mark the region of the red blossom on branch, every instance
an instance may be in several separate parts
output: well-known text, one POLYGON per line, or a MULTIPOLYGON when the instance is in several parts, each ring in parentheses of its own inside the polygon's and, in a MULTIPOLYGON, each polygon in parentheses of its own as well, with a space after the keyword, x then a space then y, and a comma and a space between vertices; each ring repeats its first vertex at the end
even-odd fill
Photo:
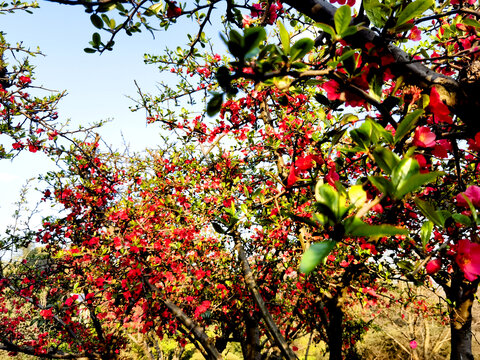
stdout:
POLYGON ((437 90, 435 87, 432 87, 430 94, 430 99, 429 108, 431 112, 434 116, 435 123, 443 123, 452 124, 452 118, 450 115, 450 111, 447 106, 443 103, 437 90))

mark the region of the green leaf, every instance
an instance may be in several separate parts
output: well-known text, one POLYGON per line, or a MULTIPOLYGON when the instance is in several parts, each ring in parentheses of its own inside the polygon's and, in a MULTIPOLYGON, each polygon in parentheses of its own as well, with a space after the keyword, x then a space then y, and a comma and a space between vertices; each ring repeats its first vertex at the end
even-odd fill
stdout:
POLYGON ((348 218, 353 219, 345 223, 345 233, 346 235, 362 237, 380 237, 400 235, 408 235, 408 230, 390 225, 385 224, 381 225, 373 225, 367 224, 357 218, 348 218))
POLYGON ((92 36, 92 44, 94 48, 98 48, 100 46, 101 42, 101 37, 99 33, 95 32, 92 36))
POLYGON ((367 194, 362 185, 352 185, 348 190, 348 197, 350 201, 354 206, 358 208, 360 207, 366 202, 367 198, 367 194))
POLYGON ((226 66, 222 66, 217 70, 216 74, 216 78, 218 83, 220 87, 226 91, 230 86, 231 82, 231 78, 229 69, 226 66))
POLYGON ((148 16, 156 15, 161 11, 163 10, 163 4, 164 3, 160 2, 152 5, 146 10, 145 15, 148 16))
POLYGON ((371 176, 368 178, 372 185, 373 185, 382 193, 390 195, 393 193, 393 184, 387 179, 381 176, 371 176))
POLYGON ((103 23, 103 19, 102 21, 101 17, 96 14, 92 14, 90 17, 90 19, 92 23, 96 28, 101 29, 102 29, 104 24, 103 23))
POLYGON ((84 52, 89 53, 95 53, 96 51, 95 49, 89 48, 84 48, 84 52))
POLYGON ((435 180, 439 176, 445 173, 441 172, 431 172, 429 173, 412 175, 407 177, 400 187, 398 187, 395 193, 396 198, 399 199, 403 198, 407 194, 418 190, 421 186, 431 182, 435 180))
POLYGON ((314 25, 319 28, 323 31, 328 34, 334 39, 336 38, 336 34, 335 29, 331 26, 327 24, 319 23, 318 23, 314 25))
POLYGON ((462 21, 464 24, 468 26, 472 26, 476 28, 480 28, 480 22, 477 21, 473 19, 469 18, 466 18, 462 19, 462 21))
POLYGON ((433 228, 433 222, 431 221, 427 221, 423 223, 420 231, 420 235, 422 243, 424 250, 427 244, 430 240, 431 235, 433 228))
POLYGON ((207 105, 207 114, 211 117, 215 115, 220 111, 223 101, 223 93, 214 93, 207 105))
POLYGON ((358 27, 356 26, 349 26, 343 33, 342 31, 341 37, 344 38, 345 38, 354 34, 358 32, 358 27))
POLYGON ((392 173, 393 169, 397 167, 400 160, 398 156, 390 150, 384 147, 380 146, 376 146, 372 153, 376 163, 385 173, 389 175, 392 173))
POLYGON ((472 221, 471 220, 468 216, 461 214, 453 214, 452 216, 453 218, 456 222, 468 227, 472 225, 472 221))
POLYGON ((316 189, 316 201, 317 199, 316 207, 320 209, 326 216, 332 217, 332 221, 336 223, 341 219, 347 210, 346 205, 346 196, 343 194, 341 194, 328 184, 323 184, 316 189))
POLYGON ((299 270, 303 273, 307 274, 313 271, 315 267, 321 263, 329 254, 335 246, 336 242, 328 240, 318 243, 316 243, 310 246, 303 255, 301 261, 299 270))
POLYGON ((377 0, 363 0, 364 9, 368 18, 375 27, 379 28, 383 28, 385 25, 387 20, 390 16, 392 8, 386 5, 382 4, 377 0))
POLYGON ((401 122, 396 130, 394 138, 394 143, 397 144, 406 135, 411 131, 417 122, 420 117, 424 114, 424 110, 420 109, 418 109, 408 114, 407 114, 401 122))
POLYGON ((244 32, 244 37, 243 52, 246 58, 252 57, 256 53, 259 51, 259 44, 266 39, 266 30, 262 27, 253 27, 247 28, 244 32))
POLYGON ((287 55, 290 53, 290 37, 286 29, 283 24, 279 19, 277 22, 279 29, 279 31, 280 37, 284 53, 287 55))
POLYGON ((411 176, 419 173, 420 167, 417 161, 412 158, 409 157, 402 159, 395 169, 393 169, 391 178, 393 184, 396 189, 400 188, 408 179, 411 176))
POLYGON ((404 10, 398 15, 396 26, 398 26, 403 24, 416 17, 421 15, 434 4, 434 0, 416 0, 406 6, 404 10))
POLYGON ((417 197, 414 201, 419 209, 425 217, 426 217, 436 225, 443 228, 444 222, 443 217, 439 215, 435 209, 429 202, 422 200, 421 199, 417 197))
POLYGON ((291 57, 290 58, 292 62, 297 61, 295 60, 301 59, 309 52, 313 49, 314 45, 314 41, 312 39, 306 38, 302 38, 295 42, 292 47, 291 46, 290 53, 291 57))
POLYGON ((229 34, 229 40, 227 41, 227 45, 230 52, 233 56, 242 60, 243 60, 245 55, 244 48, 244 40, 241 34, 234 30, 231 30, 229 34))
POLYGON ((337 9, 334 15, 334 19, 335 29, 338 35, 340 35, 340 36, 346 31, 350 24, 351 20, 351 10, 350 6, 346 5, 343 5, 337 9))
POLYGON ((220 224, 215 222, 212 222, 212 225, 215 231, 220 234, 225 234, 226 232, 220 224))

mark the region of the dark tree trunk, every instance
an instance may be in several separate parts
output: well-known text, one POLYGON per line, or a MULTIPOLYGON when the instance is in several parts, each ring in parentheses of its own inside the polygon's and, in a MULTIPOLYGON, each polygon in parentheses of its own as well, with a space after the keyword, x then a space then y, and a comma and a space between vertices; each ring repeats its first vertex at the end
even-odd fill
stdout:
POLYGON ((334 297, 327 302, 328 316, 329 321, 327 331, 328 340, 329 356, 329 360, 342 360, 343 327, 343 312, 341 306, 341 302, 339 302, 338 298, 334 297))
POLYGON ((473 360, 474 358, 472 351, 472 334, 471 330, 472 320, 472 308, 474 297, 478 287, 478 281, 472 282, 465 281, 463 277, 463 273, 459 272, 459 274, 452 279, 452 283, 450 287, 447 291, 448 298, 452 304, 449 309, 451 325, 451 355, 450 360, 473 360))
POLYGON ((260 343, 260 331, 258 326, 258 322, 248 314, 246 314, 245 319, 246 334, 244 339, 241 343, 243 358, 245 360, 261 360, 260 343))

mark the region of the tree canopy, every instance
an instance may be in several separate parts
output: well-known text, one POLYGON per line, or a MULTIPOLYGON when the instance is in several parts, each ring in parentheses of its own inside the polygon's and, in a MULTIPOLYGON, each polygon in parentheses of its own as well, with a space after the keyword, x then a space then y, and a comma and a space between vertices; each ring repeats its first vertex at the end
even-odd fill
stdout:
MULTIPOLYGON (((84 8, 95 28, 86 53, 115 51, 115 41, 120 31, 132 36, 139 30, 177 32, 187 20, 197 25, 187 44, 144 57, 146 62, 176 76, 177 81, 161 83, 157 95, 138 91, 138 108, 146 112, 150 126, 162 128, 163 142, 145 154, 129 155, 102 148, 99 138, 88 132, 81 142, 68 132, 57 131, 55 105, 60 96, 31 100, 28 91, 34 80, 27 63, 8 65, 4 53, 20 51, 2 39, 1 93, 2 131, 15 141, 11 150, 2 149, 1 157, 11 157, 20 150, 45 151, 57 158, 60 170, 46 174, 44 200, 62 208, 57 216, 45 218, 41 230, 4 238, 3 247, 31 246, 35 249, 29 257, 3 260, 0 284, 0 349, 50 358, 116 358, 134 333, 144 336, 150 357, 159 356, 152 338, 174 337, 181 345, 191 342, 206 359, 221 359, 229 343, 239 343, 244 359, 298 358, 295 340, 307 336, 315 343, 324 341, 331 359, 358 358, 356 345, 371 322, 348 311, 356 303, 387 307, 392 302, 424 304, 412 296, 396 299, 389 294, 403 282, 413 287, 440 285, 445 294, 451 335, 451 359, 472 359, 472 307, 480 276, 480 242, 478 234, 480 128, 477 123, 479 75, 478 38, 480 12, 475 1, 393 0, 333 1, 185 1, 52 0, 57 3, 84 8), (72 141, 70 150, 55 143, 57 135, 72 141), (223 44, 212 44, 211 39, 220 27, 223 44)), ((6 2, 0 12, 29 9, 30 4, 6 2)), ((409 344, 414 357, 417 344, 414 338, 409 344)))

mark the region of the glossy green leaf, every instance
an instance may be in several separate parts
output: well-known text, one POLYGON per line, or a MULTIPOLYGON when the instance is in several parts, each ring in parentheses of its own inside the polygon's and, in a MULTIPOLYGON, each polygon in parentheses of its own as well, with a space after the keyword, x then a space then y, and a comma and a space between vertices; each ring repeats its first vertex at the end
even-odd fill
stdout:
POLYGON ((452 216, 454 220, 458 223, 468 227, 472 225, 472 221, 471 220, 468 216, 461 214, 453 214, 452 216))
POLYGON ((407 181, 409 177, 419 173, 420 167, 417 161, 412 158, 409 157, 402 159, 395 169, 393 169, 392 174, 392 182, 395 188, 397 189, 403 185, 405 181, 407 181))
POLYGON ((443 174, 442 172, 429 172, 431 173, 419 174, 412 175, 406 177, 399 187, 395 190, 395 196, 398 200, 402 198, 407 194, 416 191, 422 186, 435 180, 439 176, 443 174))
POLYGON ((332 222, 337 223, 341 219, 347 210, 346 205, 346 194, 341 194, 331 186, 328 184, 323 184, 316 189, 316 195, 317 203, 315 204, 318 209, 326 215, 331 215, 328 217, 332 217, 332 222), (330 210, 331 211, 327 211, 326 208, 330 210))
POLYGON ((377 0, 363 0, 363 3, 366 15, 373 25, 378 28, 382 28, 385 26, 386 22, 389 17, 391 13, 391 8, 386 5, 382 4, 377 0))
POLYGON ((336 33, 341 36, 347 29, 349 27, 351 20, 351 10, 350 6, 346 5, 343 5, 337 9, 334 15, 334 21, 336 33))
POLYGON ((283 24, 279 19, 277 22, 279 29, 279 31, 280 37, 284 53, 287 55, 290 53, 290 37, 288 33, 288 32, 283 24))
POLYGON ((163 7, 164 7, 162 2, 158 2, 160 3, 155 3, 149 7, 145 13, 146 16, 150 16, 159 14, 163 9, 163 7))
POLYGON ((427 244, 430 240, 431 235, 433 228, 433 222, 431 221, 427 221, 423 223, 420 232, 420 236, 422 243, 424 250, 427 244))
POLYGON ((408 230, 390 225, 373 225, 367 224, 357 218, 353 218, 353 220, 346 224, 345 229, 345 234, 350 236, 367 237, 380 237, 400 235, 408 235, 408 230))
POLYGON ((266 30, 262 27, 253 27, 245 29, 244 34, 243 48, 243 52, 246 58, 252 57, 253 56, 260 51, 259 47, 260 43, 266 39, 266 30))
POLYGON ((399 125, 395 132, 394 141, 395 144, 402 140, 404 136, 408 134, 413 128, 417 122, 420 117, 424 114, 424 110, 420 109, 416 109, 416 110, 406 115, 399 125))
POLYGON ((393 184, 387 179, 381 176, 370 176, 368 179, 380 192, 386 194, 391 195, 393 191, 393 184))
POLYGON ((294 43, 290 50, 290 59, 292 62, 301 59, 308 53, 312 50, 314 46, 314 41, 311 39, 307 38, 303 38, 301 39, 300 39, 294 43))
POLYGON ((434 4, 434 0, 416 0, 406 6, 404 10, 398 15, 396 26, 402 25, 403 24, 416 17, 421 15, 434 4))
POLYGON ((465 25, 470 26, 472 26, 478 29, 479 27, 480 29, 480 22, 479 22, 476 20, 469 18, 465 18, 461 20, 465 25))
POLYGON ((101 29, 102 29, 104 24, 103 23, 103 19, 102 21, 101 17, 96 14, 92 14, 90 17, 90 19, 92 23, 96 28, 101 29))
POLYGON ((345 38, 354 34, 358 32, 358 27, 356 26, 349 26, 346 30, 342 32, 341 37, 344 38, 345 38))
POLYGON ((307 274, 313 271, 315 267, 321 263, 330 253, 335 246, 336 242, 328 240, 322 242, 316 243, 310 246, 305 252, 302 257, 299 270, 303 273, 307 274))
POLYGON ((319 28, 323 31, 328 34, 334 39, 336 38, 336 34, 335 29, 331 26, 327 24, 319 23, 318 23, 314 25, 319 28))
POLYGON ((397 155, 390 150, 386 148, 381 146, 376 146, 372 152, 374 158, 376 163, 386 174, 390 175, 394 169, 398 166, 400 159, 397 155))
POLYGON ((443 228, 444 222, 444 220, 442 216, 438 214, 434 207, 428 202, 421 199, 417 197, 414 201, 417 206, 424 216, 426 217, 436 225, 443 228))

